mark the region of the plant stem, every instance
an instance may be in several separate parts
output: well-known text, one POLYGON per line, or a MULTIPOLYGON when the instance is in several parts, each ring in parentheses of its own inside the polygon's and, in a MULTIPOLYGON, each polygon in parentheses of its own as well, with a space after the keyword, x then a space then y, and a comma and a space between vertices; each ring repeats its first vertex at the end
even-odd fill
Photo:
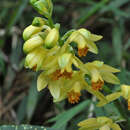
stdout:
POLYGON ((54 28, 54 24, 52 18, 50 17, 48 17, 49 26, 52 28, 54 28))

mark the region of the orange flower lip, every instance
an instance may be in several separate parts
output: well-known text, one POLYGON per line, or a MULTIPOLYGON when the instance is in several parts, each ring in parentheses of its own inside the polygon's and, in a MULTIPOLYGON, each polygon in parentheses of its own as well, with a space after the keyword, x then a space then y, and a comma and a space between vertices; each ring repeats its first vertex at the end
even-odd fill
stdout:
POLYGON ((72 73, 74 72, 69 72, 65 71, 62 73, 61 74, 61 70, 59 69, 57 70, 50 75, 52 76, 50 76, 52 80, 58 80, 62 77, 70 79, 72 78, 72 73))
POLYGON ((92 82, 92 86, 93 90, 97 90, 95 91, 101 90, 103 85, 104 85, 104 81, 99 80, 96 82, 92 82))
POLYGON ((33 66, 32 69, 34 71, 36 71, 37 67, 37 64, 33 66))
POLYGON ((79 47, 78 52, 79 57, 86 56, 88 52, 88 47, 87 47, 80 49, 79 47))
POLYGON ((80 99, 81 94, 79 93, 81 92, 74 92, 73 90, 69 92, 68 93, 68 101, 72 104, 78 103, 80 99))

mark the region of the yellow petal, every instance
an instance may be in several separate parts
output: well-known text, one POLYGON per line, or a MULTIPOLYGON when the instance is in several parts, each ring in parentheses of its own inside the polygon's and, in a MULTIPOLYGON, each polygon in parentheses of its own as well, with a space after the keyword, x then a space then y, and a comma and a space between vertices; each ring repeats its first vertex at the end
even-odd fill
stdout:
POLYGON ((101 69, 104 71, 113 72, 113 73, 120 72, 120 70, 110 66, 105 64, 104 63, 101 69))
POLYGON ((99 35, 91 34, 89 38, 89 40, 94 42, 99 40, 103 38, 103 36, 99 35))
POLYGON ((98 49, 95 43, 91 41, 86 39, 87 45, 89 49, 89 51, 93 53, 98 54, 98 49))
POLYGON ((121 92, 116 92, 114 93, 113 93, 109 95, 106 96, 106 98, 108 101, 109 102, 113 101, 120 97, 121 96, 121 92))
POLYGON ((61 69, 65 68, 69 63, 70 61, 71 63, 70 59, 72 55, 70 54, 72 53, 65 53, 59 57, 58 60, 59 65, 61 69))
POLYGON ((104 63, 104 62, 96 60, 91 63, 97 67, 102 67, 104 63))
POLYGON ((91 32, 86 29, 82 28, 77 31, 80 32, 85 38, 89 39, 91 34, 91 32))
POLYGON ((46 87, 48 83, 45 77, 44 72, 43 72, 38 76, 37 85, 37 90, 40 91, 46 87))
POLYGON ((102 80, 102 79, 98 70, 97 69, 93 69, 91 70, 92 82, 97 82, 98 80, 102 80))
POLYGON ((112 130, 121 130, 120 126, 118 124, 114 123, 111 125, 112 130))
POLYGON ((111 102, 112 101, 116 100, 117 99, 121 96, 121 92, 116 92, 114 93, 113 93, 109 95, 106 96, 106 98, 107 102, 102 101, 98 102, 99 103, 95 106, 101 107, 111 102))
POLYGON ((79 124, 78 122, 78 126, 88 126, 88 127, 92 126, 92 125, 97 123, 97 122, 96 118, 91 118, 87 119, 83 121, 82 120, 79 124))
POLYGON ((48 87, 50 91, 50 92, 54 99, 58 99, 60 96, 60 89, 61 85, 62 85, 60 81, 54 81, 56 82, 51 82, 48 87))
POLYGON ((110 130, 110 127, 107 125, 105 125, 98 130, 110 130))
POLYGON ((116 84, 120 84, 120 80, 113 74, 109 72, 100 72, 101 75, 104 80, 109 83, 116 84))
POLYGON ((98 99, 104 103, 107 103, 107 99, 106 98, 102 93, 98 91, 94 91, 91 86, 86 86, 86 88, 85 89, 90 93, 97 97, 98 99))

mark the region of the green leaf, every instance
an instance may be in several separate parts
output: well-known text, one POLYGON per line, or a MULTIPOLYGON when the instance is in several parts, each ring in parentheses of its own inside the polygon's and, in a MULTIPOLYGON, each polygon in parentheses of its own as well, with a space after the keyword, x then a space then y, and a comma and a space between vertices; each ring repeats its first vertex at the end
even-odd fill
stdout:
POLYGON ((115 57, 118 64, 122 63, 121 62, 122 56, 122 33, 119 26, 115 26, 113 29, 112 35, 112 39, 113 45, 115 52, 115 57))
POLYGON ((103 9, 99 12, 104 13, 105 13, 105 12, 113 10, 114 12, 115 8, 117 8, 115 9, 119 8, 128 2, 130 1, 128 0, 113 0, 113 1, 109 3, 110 4, 103 7, 105 8, 101 8, 103 9))
POLYGON ((72 119, 73 117, 79 113, 84 109, 87 107, 89 107, 87 106, 91 103, 90 102, 88 99, 87 101, 85 101, 74 107, 69 110, 64 112, 53 118, 48 121, 49 122, 51 122, 56 121, 56 122, 52 127, 52 129, 58 129, 62 127, 63 126, 68 123, 68 121, 72 119))
POLYGON ((20 124, 26 115, 26 110, 25 112, 27 105, 27 97, 24 97, 24 98, 21 102, 18 108, 17 113, 17 117, 20 124))
POLYGON ((35 77, 33 81, 32 80, 32 84, 29 91, 29 94, 27 102, 27 116, 29 120, 30 120, 33 115, 35 109, 37 104, 38 98, 38 94, 39 94, 37 90, 36 78, 36 74, 35 77))
POLYGON ((2 125, 1 127, 0 125, 0 130, 53 130, 49 128, 45 128, 44 126, 39 126, 25 125, 2 125))

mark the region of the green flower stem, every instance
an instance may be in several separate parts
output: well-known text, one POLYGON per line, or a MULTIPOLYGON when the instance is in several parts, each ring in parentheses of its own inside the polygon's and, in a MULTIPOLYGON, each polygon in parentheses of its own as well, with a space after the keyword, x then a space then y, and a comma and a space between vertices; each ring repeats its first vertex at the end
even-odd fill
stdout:
POLYGON ((50 17, 48 17, 48 22, 50 27, 53 28, 54 28, 54 24, 52 18, 50 17))

